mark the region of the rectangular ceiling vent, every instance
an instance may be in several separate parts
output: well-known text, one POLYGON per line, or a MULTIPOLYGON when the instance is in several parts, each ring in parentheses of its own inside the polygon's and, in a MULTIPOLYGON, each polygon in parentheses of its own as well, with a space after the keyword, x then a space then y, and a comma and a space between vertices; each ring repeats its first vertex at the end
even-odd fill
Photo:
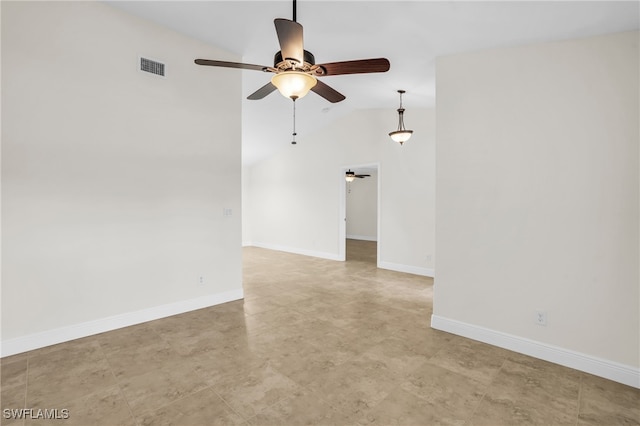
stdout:
POLYGON ((140 57, 140 71, 142 71, 150 73, 161 76, 165 77, 165 64, 157 61, 142 57, 140 57))

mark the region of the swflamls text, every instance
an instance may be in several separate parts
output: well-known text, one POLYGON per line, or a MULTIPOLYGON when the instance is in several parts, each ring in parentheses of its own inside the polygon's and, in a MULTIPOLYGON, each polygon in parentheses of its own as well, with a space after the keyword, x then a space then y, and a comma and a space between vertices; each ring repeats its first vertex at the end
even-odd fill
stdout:
POLYGON ((3 409, 3 415, 4 419, 69 419, 70 414, 68 409, 35 409, 31 408, 11 409, 3 409))

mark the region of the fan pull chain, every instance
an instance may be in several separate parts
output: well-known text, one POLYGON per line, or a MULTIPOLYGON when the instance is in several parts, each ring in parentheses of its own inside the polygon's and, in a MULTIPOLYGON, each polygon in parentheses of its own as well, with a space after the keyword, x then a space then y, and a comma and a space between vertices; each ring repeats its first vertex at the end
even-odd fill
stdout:
POLYGON ((291 143, 293 145, 297 144, 295 138, 297 134, 296 131, 296 106, 295 99, 293 99, 293 134, 292 132, 293 139, 291 143))

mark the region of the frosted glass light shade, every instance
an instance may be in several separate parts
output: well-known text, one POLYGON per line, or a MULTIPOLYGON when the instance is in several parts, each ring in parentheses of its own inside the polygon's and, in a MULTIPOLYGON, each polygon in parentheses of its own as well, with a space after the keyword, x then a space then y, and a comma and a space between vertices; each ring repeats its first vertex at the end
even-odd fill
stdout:
POLYGON ((412 130, 398 130, 396 131, 390 132, 389 135, 392 139, 392 140, 401 144, 402 144, 408 140, 411 136, 413 132, 412 130))
POLYGON ((271 80, 272 84, 276 87, 283 96, 296 100, 305 96, 317 83, 317 79, 313 76, 303 72, 293 71, 284 71, 273 76, 271 80))

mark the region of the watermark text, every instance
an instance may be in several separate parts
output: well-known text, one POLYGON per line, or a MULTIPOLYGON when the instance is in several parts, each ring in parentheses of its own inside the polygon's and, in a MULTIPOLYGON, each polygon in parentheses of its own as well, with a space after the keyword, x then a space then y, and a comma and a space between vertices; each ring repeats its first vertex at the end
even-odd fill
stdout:
POLYGON ((39 409, 29 408, 11 409, 7 408, 3 410, 3 418, 6 419, 45 419, 49 420, 68 419, 70 414, 68 409, 39 409))

